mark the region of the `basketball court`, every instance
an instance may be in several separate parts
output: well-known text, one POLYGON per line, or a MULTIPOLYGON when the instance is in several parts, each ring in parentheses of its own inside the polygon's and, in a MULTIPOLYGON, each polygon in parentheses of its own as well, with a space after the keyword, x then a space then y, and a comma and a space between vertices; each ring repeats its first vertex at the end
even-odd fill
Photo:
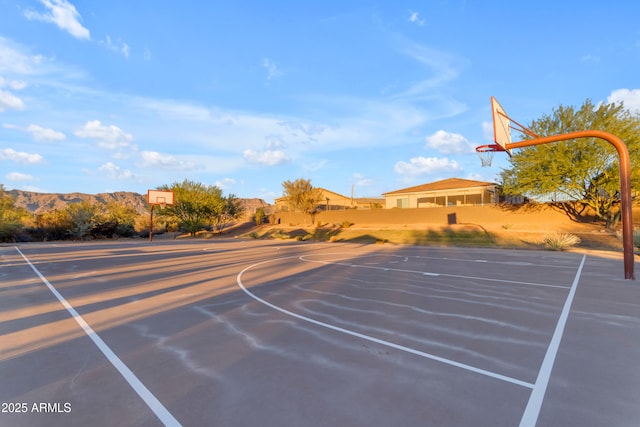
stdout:
POLYGON ((640 286, 622 276, 622 257, 591 253, 423 247, 221 239, 203 240, 158 239, 79 243, 7 245, 0 247, 0 368, 2 407, 0 425, 23 426, 113 425, 320 426, 534 426, 635 426, 640 418, 640 286))

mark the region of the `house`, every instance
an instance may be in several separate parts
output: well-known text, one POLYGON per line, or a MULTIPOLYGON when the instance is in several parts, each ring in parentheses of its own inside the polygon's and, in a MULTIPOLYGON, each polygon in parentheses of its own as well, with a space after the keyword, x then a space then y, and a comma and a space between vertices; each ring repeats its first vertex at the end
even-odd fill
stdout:
POLYGON ((386 208, 416 208, 494 204, 498 202, 497 185, 493 183, 457 178, 450 178, 434 182, 383 193, 386 208))
MULTIPOLYGON (((384 206, 384 199, 378 198, 356 198, 348 197, 322 188, 318 188, 322 193, 321 202, 317 205, 318 210, 341 210, 354 208, 365 209, 380 207, 384 206)), ((275 199, 276 212, 286 212, 291 210, 286 197, 275 199)))

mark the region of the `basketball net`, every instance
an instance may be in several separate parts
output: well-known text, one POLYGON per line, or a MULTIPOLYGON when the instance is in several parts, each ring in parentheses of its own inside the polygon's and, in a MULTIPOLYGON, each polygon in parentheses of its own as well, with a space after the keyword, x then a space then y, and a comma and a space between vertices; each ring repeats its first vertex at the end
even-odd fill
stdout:
POLYGON ((495 152, 491 151, 487 151, 483 152, 477 152, 479 158, 480 158, 482 168, 483 167, 490 167, 492 166, 492 162, 494 155, 495 152))
POLYGON ((483 145, 476 147, 476 152, 481 162, 481 167, 488 167, 492 166, 492 162, 494 155, 496 151, 505 151, 500 145, 496 144, 486 144, 488 145, 483 145))

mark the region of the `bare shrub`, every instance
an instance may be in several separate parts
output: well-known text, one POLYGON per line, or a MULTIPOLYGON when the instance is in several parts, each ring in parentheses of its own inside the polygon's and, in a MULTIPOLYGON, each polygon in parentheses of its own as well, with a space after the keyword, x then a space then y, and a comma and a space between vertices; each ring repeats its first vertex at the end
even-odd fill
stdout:
POLYGON ((544 243, 546 248, 555 251, 561 251, 574 246, 578 245, 581 241, 579 237, 573 234, 567 233, 556 232, 548 235, 544 238, 544 243))

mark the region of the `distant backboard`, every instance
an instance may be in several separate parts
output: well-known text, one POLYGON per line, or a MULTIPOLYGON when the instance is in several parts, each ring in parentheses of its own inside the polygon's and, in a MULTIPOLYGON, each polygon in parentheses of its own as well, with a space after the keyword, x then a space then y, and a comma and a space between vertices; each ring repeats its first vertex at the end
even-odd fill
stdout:
POLYGON ((502 107, 494 97, 491 97, 491 104, 494 135, 494 141, 510 155, 512 154, 510 149, 505 148, 512 142, 511 135, 511 121, 502 107))
POLYGON ((153 205, 174 205, 174 195, 172 191, 148 190, 148 204, 153 205))

